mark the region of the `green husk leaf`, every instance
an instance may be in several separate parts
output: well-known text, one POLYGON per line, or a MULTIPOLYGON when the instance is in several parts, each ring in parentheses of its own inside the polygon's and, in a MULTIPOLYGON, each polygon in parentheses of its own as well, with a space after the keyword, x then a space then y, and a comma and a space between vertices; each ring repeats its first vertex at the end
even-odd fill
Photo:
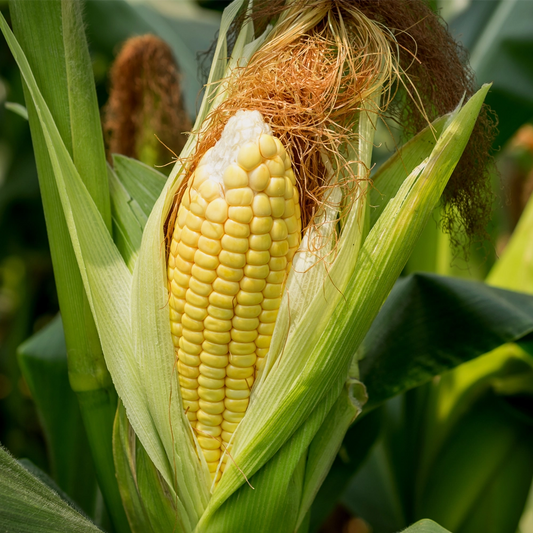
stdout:
POLYGON ((0 521, 3 530, 12 533, 55 533, 59 531, 68 531, 74 533, 82 533, 101 532, 99 528, 78 512, 71 507, 55 492, 45 484, 31 474, 2 448, 0 448, 0 510, 0 521))
POLYGON ((118 484, 124 507, 132 533, 154 533, 146 510, 138 488, 136 472, 136 450, 137 440, 135 435, 127 418, 123 404, 119 401, 114 426, 113 441, 114 463, 118 484))
MULTIPOLYGON (((364 236, 367 211, 366 186, 364 181, 344 226, 342 235, 335 250, 335 227, 342 198, 339 190, 333 190, 328 199, 329 205, 315 220, 318 227, 311 227, 304 237, 299 253, 295 257, 292 271, 287 282, 286 293, 281 303, 264 374, 268 374, 284 352, 286 343, 291 341, 293 335, 305 325, 306 335, 299 335, 300 348, 304 353, 317 343, 319 335, 342 295, 355 264, 364 236), (315 249, 319 241, 319 251, 315 249)), ((353 158, 359 161, 355 170, 357 176, 366 176, 366 169, 370 167, 375 127, 370 113, 361 113, 359 119, 359 138, 358 155, 353 158)), ((263 384, 260 380, 256 387, 258 391, 263 384)), ((369 107, 376 104, 370 100, 369 107)))
POLYGON ((233 493, 220 509, 216 511, 207 524, 201 521, 196 531, 201 532, 205 531, 222 533, 229 530, 242 531, 254 531, 258 533, 267 533, 271 531, 282 533, 296 531, 306 468, 307 449, 328 415, 335 400, 333 391, 316 408, 309 417, 274 456, 246 483, 233 493))
POLYGON ((139 359, 139 370, 143 378, 144 400, 170 463, 177 473, 175 477, 165 481, 171 486, 176 485, 176 491, 185 510, 178 507, 178 515, 189 517, 188 528, 192 528, 201 515, 208 501, 209 476, 206 466, 198 461, 190 424, 185 417, 180 394, 177 390, 174 347, 171 339, 170 322, 168 312, 168 290, 166 284, 166 267, 164 253, 161 253, 161 245, 164 241, 163 229, 164 213, 168 212, 173 199, 173 194, 167 194, 165 190, 156 204, 145 229, 139 257, 135 266, 132 295, 132 331, 135 351, 139 359))
POLYGON ((113 154, 113 168, 118 178, 131 197, 140 208, 145 217, 145 223, 149 216, 156 202, 162 191, 167 179, 163 174, 139 161, 127 157, 122 155, 113 154))
POLYGON ((338 399, 328 414, 324 422, 315 436, 308 450, 304 483, 297 524, 300 526, 309 512, 312 504, 333 463, 341 446, 347 430, 361 412, 368 398, 363 384, 355 379, 349 378, 338 399))
MULTIPOLYGON (((202 518, 201 525, 208 526, 210 516, 244 481, 244 475, 249 478, 274 454, 312 412, 326 391, 334 391, 337 398, 348 371, 348 366, 355 351, 404 265, 419 234, 435 206, 467 142, 489 86, 485 86, 457 114, 440 137, 427 163, 421 171, 413 173, 390 202, 364 242, 359 258, 342 299, 336 308, 332 318, 327 324, 319 324, 323 333, 318 344, 307 353, 306 359, 290 355, 301 353, 301 343, 314 333, 301 326, 294 337, 295 341, 288 341, 281 359, 265 379, 237 432, 233 455, 240 471, 230 463, 202 518)), ((325 286, 324 292, 333 292, 332 288, 325 286)))
POLYGON ((139 441, 137 439, 136 448, 136 465, 138 486, 141 497, 154 532, 183 530, 184 526, 182 518, 174 505, 176 498, 176 494, 166 483, 159 474, 158 471, 148 456, 139 441))

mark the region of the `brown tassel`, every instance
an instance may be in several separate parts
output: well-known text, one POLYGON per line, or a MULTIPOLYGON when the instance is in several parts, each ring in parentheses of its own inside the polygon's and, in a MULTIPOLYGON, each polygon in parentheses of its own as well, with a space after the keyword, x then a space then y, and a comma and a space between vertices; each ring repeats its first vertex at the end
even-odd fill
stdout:
POLYGON ((190 130, 191 123, 184 109, 179 70, 170 48, 164 41, 152 35, 144 35, 127 40, 118 54, 110 73, 110 97, 105 109, 104 127, 107 141, 109 154, 117 153, 138 159, 149 165, 165 165, 173 159, 169 149, 178 155, 188 138, 182 133, 190 130))

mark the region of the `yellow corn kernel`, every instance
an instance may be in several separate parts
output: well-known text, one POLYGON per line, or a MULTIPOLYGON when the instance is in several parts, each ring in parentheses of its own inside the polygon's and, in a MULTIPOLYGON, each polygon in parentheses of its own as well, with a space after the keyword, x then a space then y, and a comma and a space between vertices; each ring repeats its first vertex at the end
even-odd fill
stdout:
POLYGON ((259 320, 256 318, 244 318, 236 316, 232 319, 232 324, 234 328, 242 331, 255 331, 259 325, 259 320))
POLYGON ((260 292, 264 289, 266 285, 266 281, 262 279, 244 277, 240 283, 241 290, 252 293, 256 292, 260 292))
POLYGON ((221 198, 218 198, 209 203, 208 207, 206 208, 205 217, 208 221, 219 223, 223 223, 227 220, 228 214, 228 205, 225 200, 221 198))
POLYGON ((226 201, 229 206, 248 206, 252 205, 254 195, 252 189, 247 187, 245 188, 231 189, 226 192, 226 201))
POLYGON ((221 196, 221 192, 219 184, 210 180, 201 184, 198 190, 201 195, 207 202, 211 202, 217 198, 221 196))
POLYGON ((225 368, 216 368, 205 364, 201 364, 198 368, 198 373, 203 375, 209 378, 218 379, 222 379, 226 377, 225 368))
POLYGON ((216 332, 221 332, 230 331, 232 326, 230 320, 223 320, 215 318, 208 316, 204 321, 204 325, 206 329, 209 329, 216 332))
POLYGON ((235 253, 239 253, 243 254, 247 252, 249 247, 249 243, 247 238, 239 238, 226 234, 221 239, 222 248, 227 251, 235 253))
POLYGON ((272 228, 273 222, 271 216, 254 216, 250 224, 250 230, 253 235, 265 234, 270 232, 272 228))
POLYGON ((251 392, 249 389, 243 390, 234 389, 226 388, 226 397, 227 397, 231 399, 244 399, 249 398, 251 392))
MULTIPOLYGON (((209 305, 208 310, 209 315, 215 318, 226 320, 230 320, 233 316, 233 308, 224 308, 217 307, 213 305, 209 305)), ((231 300, 232 307, 233 307, 233 297, 231 300)))
POLYGON ((205 351, 203 351, 199 358, 201 362, 208 366, 212 368, 218 368, 225 369, 229 362, 229 356, 225 355, 218 355, 209 353, 205 351))
POLYGON ((233 206, 229 208, 229 217, 230 219, 240 223, 249 224, 254 216, 252 208, 249 206, 233 206))
POLYGON ((199 404, 199 408, 206 413, 214 415, 218 415, 224 412, 225 407, 223 401, 211 402, 202 399, 198 402, 199 404))
POLYGON ((204 456, 205 458, 208 463, 216 463, 220 457, 221 456, 221 452, 218 448, 217 450, 208 450, 204 451, 204 456))
POLYGON ((264 265, 268 263, 270 259, 270 255, 269 251, 263 251, 249 250, 246 254, 246 260, 249 265, 259 266, 264 265))
POLYGON ((188 328, 183 328, 182 333, 183 337, 184 337, 191 342, 195 343, 196 344, 200 344, 204 341, 204 337, 202 332, 197 332, 186 329, 188 328))
POLYGON ((194 263, 206 269, 210 269, 214 270, 220 263, 219 258, 205 253, 200 250, 196 250, 196 251, 193 257, 194 263))
POLYGON ((222 424, 223 418, 221 415, 215 415, 207 413, 200 409, 196 413, 198 421, 206 425, 216 427, 222 424))
POLYGON ((241 268, 245 266, 246 262, 246 258, 245 254, 241 253, 237 253, 224 250, 219 254, 219 260, 223 265, 234 268, 241 268))
POLYGON ((211 389, 206 387, 200 386, 198 389, 199 398, 206 401, 215 402, 222 401, 226 397, 224 388, 215 389, 211 389))
POLYGON ((206 237, 212 239, 220 239, 224 234, 224 225, 206 220, 204 220, 201 227, 201 234, 206 237))
POLYGON ((200 422, 199 421, 196 427, 198 433, 205 436, 210 435, 214 437, 217 437, 221 435, 222 431, 222 430, 220 426, 210 426, 200 422))
POLYGON ((224 229, 225 233, 233 237, 242 238, 247 238, 250 234, 250 228, 248 224, 237 222, 229 218, 224 225, 224 229))
MULTIPOLYGON (((231 340, 242 343, 252 342, 256 339, 258 335, 258 331, 244 331, 233 328, 231 331, 231 340)), ((259 329, 261 326, 259 324, 259 329)))
POLYGON ((266 189, 265 192, 268 197, 285 197, 286 191, 286 185, 284 177, 271 177, 269 184, 266 189))
POLYGON ((277 147, 273 137, 269 135, 262 134, 259 139, 259 147, 261 154, 264 158, 270 158, 274 157, 277 153, 277 147))
POLYGON ((278 218, 283 216, 284 215, 285 205, 285 201, 284 197, 270 197, 270 202, 272 214, 272 216, 278 218))
POLYGON ((242 289, 237 295, 237 303, 244 305, 253 305, 260 304, 265 296, 260 292, 248 292, 242 289))
POLYGON ((270 178, 270 173, 267 166, 263 163, 255 169, 249 173, 249 185, 253 190, 258 192, 264 190, 268 186, 270 178))
POLYGON ((223 175, 223 179, 224 185, 226 189, 236 189, 246 187, 248 186, 248 175, 244 169, 236 164, 231 164, 225 171, 223 175))
MULTIPOLYGON (((219 332, 206 329, 205 328, 204 332, 204 337, 206 341, 221 345, 224 345, 230 342, 231 337, 229 332, 219 332)), ((214 318, 219 318, 218 316, 214 318)))
POLYGON ((249 142, 240 148, 237 158, 237 161, 242 168, 246 170, 252 170, 258 166, 262 162, 262 158, 260 150, 258 144, 254 142, 249 142))
POLYGON ((198 441, 202 449, 207 450, 213 450, 220 449, 221 445, 221 441, 215 438, 213 438, 202 436, 198 436, 198 441))

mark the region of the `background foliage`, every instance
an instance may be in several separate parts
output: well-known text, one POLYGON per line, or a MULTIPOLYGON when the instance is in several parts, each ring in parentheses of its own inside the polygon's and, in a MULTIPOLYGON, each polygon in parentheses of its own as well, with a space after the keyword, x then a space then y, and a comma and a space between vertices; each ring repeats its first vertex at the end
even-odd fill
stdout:
MULTIPOLYGON (((426 274, 407 278, 396 287, 368 336, 361 371, 372 399, 364 417, 352 427, 311 512, 311 529, 365 531, 365 519, 376 533, 393 533, 422 518, 432 518, 455 533, 486 531, 516 533, 508 527, 521 519, 533 472, 532 430, 531 399, 533 388, 531 324, 533 305, 524 295, 504 296, 494 287, 476 288, 426 274), (435 375, 471 359, 439 380, 428 381, 435 375), (374 331, 385 331, 378 341, 374 331)), ((28 124, 17 104, 24 104, 19 72, 3 40, 0 49, 0 253, 0 439, 16 458, 25 457, 49 475, 89 513, 108 528, 100 496, 83 492, 72 476, 73 466, 89 455, 77 405, 66 380, 66 355, 59 321, 54 320, 58 305, 28 124), (20 367, 39 373, 43 360, 31 356, 39 344, 50 348, 45 364, 50 383, 23 380, 20 367), (36 412, 33 400, 50 404, 47 411, 36 412), (18 366, 17 348, 34 333, 38 334, 21 347, 18 366), (46 413, 55 412, 62 416, 47 418, 46 413)), ((478 83, 494 82, 487 100, 499 117, 499 135, 495 142, 502 179, 494 175, 495 211, 489 231, 493 241, 473 249, 468 261, 457 256, 438 227, 439 212, 435 213, 407 267, 405 275, 422 272, 479 280, 487 278, 493 285, 533 293, 533 284, 513 286, 498 279, 493 267, 516 226, 533 186, 533 128, 527 126, 533 118, 533 74, 530 30, 533 19, 533 3, 512 0, 475 1, 465 2, 433 2, 450 24, 451 31, 469 51, 478 83)), ((131 35, 155 33, 169 43, 181 68, 187 112, 195 117, 203 75, 198 66, 197 53, 208 49, 218 27, 218 12, 226 2, 202 2, 205 11, 188 2, 161 2, 91 1, 86 4, 85 17, 99 104, 102 109, 108 98, 108 71, 121 42, 131 35)), ((521 533, 533 532, 533 511, 526 509, 519 526, 521 533)), ((382 161, 393 144, 382 129, 382 147, 376 151, 376 162, 382 161)), ((93 476, 91 461, 84 462, 87 480, 93 476)), ((9 21, 7 2, 0 2, 0 9, 9 21)), ((430 531, 434 526, 422 523, 417 530, 430 531)))

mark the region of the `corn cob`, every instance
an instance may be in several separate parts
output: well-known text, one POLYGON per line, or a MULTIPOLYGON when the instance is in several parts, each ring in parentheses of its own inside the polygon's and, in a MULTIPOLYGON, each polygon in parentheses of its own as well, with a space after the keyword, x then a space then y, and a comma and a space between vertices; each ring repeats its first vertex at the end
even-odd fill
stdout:
MULTIPOLYGON (((301 238, 299 194, 288 154, 257 111, 239 111, 228 122, 218 143, 206 153, 188 182, 178 210, 168 260, 171 329, 178 362, 179 381, 186 415, 195 431, 213 479, 223 453, 248 406, 251 389, 258 373, 264 366, 280 304, 285 281, 301 238)), ((226 455, 216 479, 224 469, 226 455)))

